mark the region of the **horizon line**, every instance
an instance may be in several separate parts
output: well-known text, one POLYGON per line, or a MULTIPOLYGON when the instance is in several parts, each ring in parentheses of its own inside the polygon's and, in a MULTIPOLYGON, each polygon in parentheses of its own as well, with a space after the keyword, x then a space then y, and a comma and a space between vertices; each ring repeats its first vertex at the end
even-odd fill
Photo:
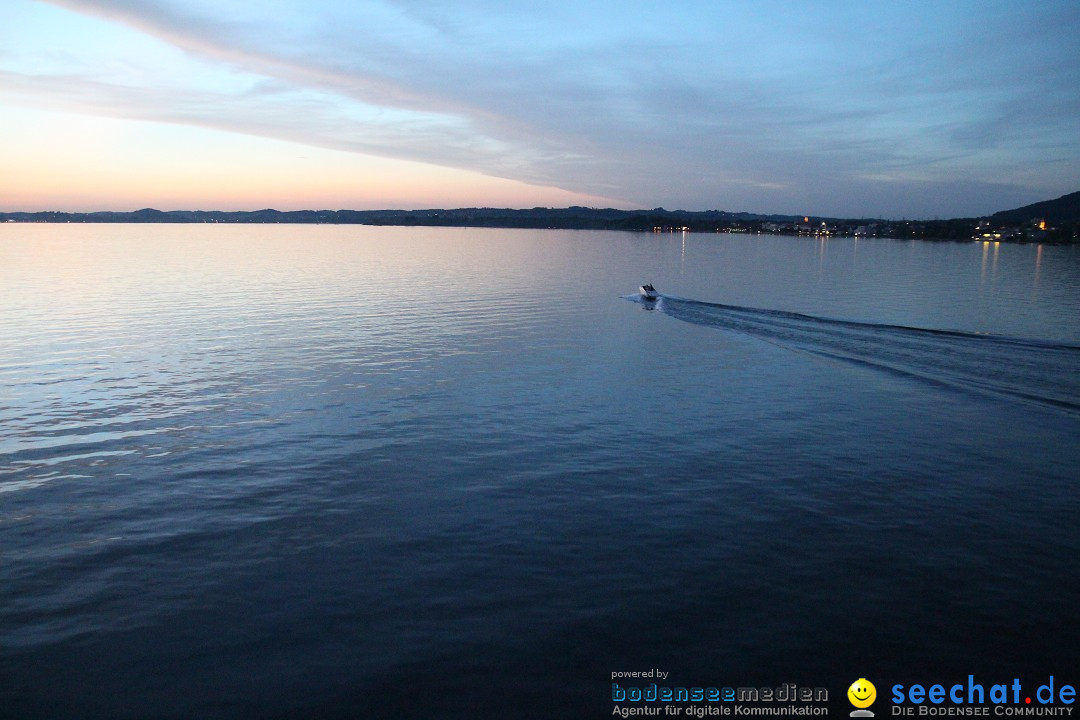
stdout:
POLYGON ((431 207, 410 209, 389 207, 365 209, 347 208, 308 208, 285 210, 269 207, 247 210, 234 210, 183 208, 164 210, 152 207, 146 207, 133 210, 0 210, 0 216, 21 215, 63 215, 80 216, 103 215, 130 215, 149 212, 165 214, 192 213, 233 215, 267 213, 289 214, 298 213, 401 213, 405 214, 474 211, 492 211, 518 213, 534 211, 566 212, 576 210, 621 214, 629 216, 655 213, 695 215, 718 214, 733 216, 749 216, 753 218, 804 218, 822 220, 856 220, 894 222, 940 222, 984 219, 1000 213, 1012 212, 1021 208, 997 211, 984 215, 947 217, 878 217, 866 215, 844 216, 804 213, 735 211, 715 209, 698 210, 668 209, 663 207, 627 209, 578 205, 514 207, 477 205, 454 207, 431 207))

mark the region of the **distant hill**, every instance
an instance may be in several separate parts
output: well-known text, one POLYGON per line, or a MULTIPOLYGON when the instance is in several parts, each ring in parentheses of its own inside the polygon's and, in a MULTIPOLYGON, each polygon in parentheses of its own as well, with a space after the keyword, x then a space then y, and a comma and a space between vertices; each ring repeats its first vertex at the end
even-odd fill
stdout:
POLYGON ((626 210, 586 207, 513 209, 501 208, 473 208, 406 210, 295 210, 217 211, 193 210, 165 211, 147 208, 131 212, 0 212, 0 223, 232 223, 255 224, 358 224, 363 225, 641 231, 678 231, 743 233, 768 233, 819 236, 842 236, 963 241, 992 236, 1005 242, 1080 243, 1080 191, 1055 199, 992 215, 993 228, 985 228, 985 218, 921 221, 770 215, 715 210, 701 211, 667 210, 661 207, 648 210, 626 210), (1031 219, 1042 218, 1048 222, 1044 229, 1031 225, 1031 219))
POLYGON ((990 217, 994 220, 1000 222, 1022 223, 1037 218, 1042 218, 1051 223, 1071 223, 1080 222, 1080 190, 1063 196, 1053 200, 1044 201, 1014 209, 998 212, 990 217))
POLYGON ((272 209, 253 211, 164 211, 148 208, 131 212, 103 212, 81 213, 53 212, 24 212, 0 213, 0 221, 29 222, 111 223, 240 223, 341 224, 515 228, 646 230, 657 228, 685 227, 701 231, 715 231, 718 227, 766 221, 793 222, 796 216, 768 215, 714 210, 708 211, 632 210, 600 209, 573 206, 568 208, 544 208, 520 209, 474 208, 413 210, 320 210, 280 211, 272 209))

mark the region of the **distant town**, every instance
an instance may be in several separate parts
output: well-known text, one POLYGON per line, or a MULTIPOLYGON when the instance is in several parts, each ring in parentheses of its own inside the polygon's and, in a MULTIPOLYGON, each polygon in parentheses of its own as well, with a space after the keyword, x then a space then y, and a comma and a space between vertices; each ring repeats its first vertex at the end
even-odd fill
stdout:
POLYGON ((1080 191, 1060 198, 1001 212, 986 217, 937 220, 846 219, 809 216, 766 215, 720 211, 640 210, 601 209, 582 207, 516 209, 476 208, 413 210, 351 210, 165 211, 146 209, 130 212, 16 212, 0 213, 0 222, 17 223, 206 223, 355 224, 389 226, 472 227, 643 231, 661 233, 669 232, 782 234, 821 237, 870 237, 956 241, 1030 242, 1067 244, 1080 242, 1080 191))
MULTIPOLYGON (((839 236, 939 240, 976 240, 1000 242, 1069 243, 1080 242, 1080 223, 1067 223, 1051 224, 1044 218, 1033 218, 1027 222, 997 221, 989 218, 927 221, 871 221, 836 219, 817 219, 805 216, 801 219, 785 222, 763 221, 732 222, 716 228, 714 232, 729 233, 763 233, 823 237, 839 236)), ((659 226, 653 228, 654 232, 700 231, 689 226, 659 226)))

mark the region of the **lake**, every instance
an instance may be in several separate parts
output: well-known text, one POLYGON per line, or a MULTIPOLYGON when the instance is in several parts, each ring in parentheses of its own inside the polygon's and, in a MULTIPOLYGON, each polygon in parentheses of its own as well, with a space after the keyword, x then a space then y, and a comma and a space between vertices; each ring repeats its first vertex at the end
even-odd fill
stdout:
POLYGON ((827 687, 832 715, 849 712, 845 689, 858 677, 874 680, 884 716, 891 683, 1010 682, 1080 681, 1080 523, 1080 247, 741 235, 263 225, 3 225, 0 235, 0 716, 14 718, 610 718, 613 674, 662 669, 677 686, 827 687), (664 296, 656 303, 639 302, 635 289, 650 280, 664 296))

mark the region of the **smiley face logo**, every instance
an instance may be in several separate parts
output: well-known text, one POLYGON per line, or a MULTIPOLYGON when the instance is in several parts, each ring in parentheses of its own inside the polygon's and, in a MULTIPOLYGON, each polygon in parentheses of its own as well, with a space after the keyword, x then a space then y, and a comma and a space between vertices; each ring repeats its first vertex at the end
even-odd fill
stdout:
POLYGON ((872 683, 864 678, 860 678, 850 685, 847 692, 848 698, 852 705, 857 708, 866 708, 873 704, 876 698, 876 688, 872 683))

